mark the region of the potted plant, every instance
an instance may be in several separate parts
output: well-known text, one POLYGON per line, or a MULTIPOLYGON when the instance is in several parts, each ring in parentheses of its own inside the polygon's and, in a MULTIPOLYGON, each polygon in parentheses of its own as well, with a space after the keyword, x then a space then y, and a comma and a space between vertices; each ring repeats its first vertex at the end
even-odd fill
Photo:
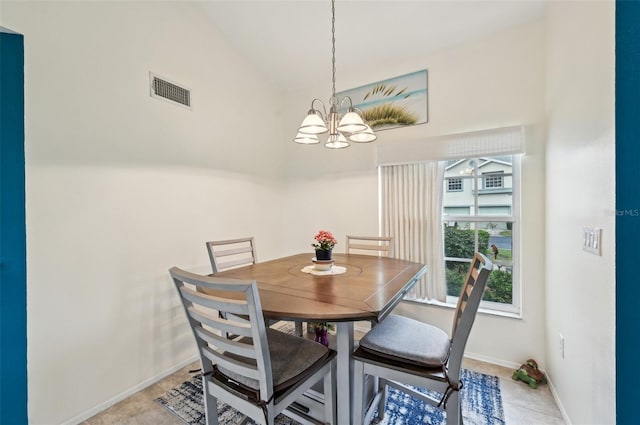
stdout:
POLYGON ((314 341, 322 344, 328 347, 329 346, 328 333, 329 330, 334 330, 336 326, 327 322, 310 322, 309 327, 315 332, 314 341))
POLYGON ((320 230, 315 236, 316 243, 312 244, 316 251, 316 260, 332 260, 332 250, 334 246, 338 243, 336 238, 332 234, 331 232, 324 230, 320 230))

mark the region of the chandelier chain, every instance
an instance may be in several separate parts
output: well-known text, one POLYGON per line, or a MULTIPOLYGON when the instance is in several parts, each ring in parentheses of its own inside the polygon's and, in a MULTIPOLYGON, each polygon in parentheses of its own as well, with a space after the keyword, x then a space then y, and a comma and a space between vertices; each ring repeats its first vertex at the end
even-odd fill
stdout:
POLYGON ((335 0, 332 0, 332 99, 330 102, 334 101, 335 97, 335 85, 336 77, 335 54, 335 0))

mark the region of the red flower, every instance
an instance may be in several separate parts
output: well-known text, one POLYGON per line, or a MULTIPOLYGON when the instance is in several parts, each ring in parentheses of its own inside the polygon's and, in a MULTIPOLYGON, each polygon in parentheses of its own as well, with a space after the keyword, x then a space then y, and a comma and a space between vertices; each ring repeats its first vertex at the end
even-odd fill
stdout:
POLYGON ((336 238, 332 234, 331 232, 325 230, 321 230, 315 235, 314 239, 319 243, 311 244, 314 248, 322 250, 330 250, 338 243, 336 238))

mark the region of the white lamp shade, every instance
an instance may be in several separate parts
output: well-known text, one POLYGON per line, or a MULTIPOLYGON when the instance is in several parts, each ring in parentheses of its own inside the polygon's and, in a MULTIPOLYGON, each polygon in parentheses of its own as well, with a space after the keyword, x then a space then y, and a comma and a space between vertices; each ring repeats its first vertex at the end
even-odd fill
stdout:
POLYGON ((361 131, 365 130, 367 126, 362 119, 356 112, 350 111, 345 114, 340 121, 337 128, 338 131, 352 133, 361 131))
POLYGON ((320 142, 320 141, 317 135, 313 134, 307 134, 301 133, 299 132, 293 140, 297 143, 304 144, 315 144, 320 142))
POLYGON ((340 135, 330 135, 328 140, 325 144, 325 147, 332 149, 340 149, 348 147, 350 145, 346 139, 342 134, 338 134, 340 135))
POLYGON ((315 113, 312 111, 306 116, 298 130, 300 133, 307 134, 321 134, 327 132, 328 130, 326 125, 322 119, 319 114, 315 113))
POLYGON ((377 137, 371 128, 367 124, 365 130, 351 134, 349 140, 360 143, 366 143, 376 141, 377 137))

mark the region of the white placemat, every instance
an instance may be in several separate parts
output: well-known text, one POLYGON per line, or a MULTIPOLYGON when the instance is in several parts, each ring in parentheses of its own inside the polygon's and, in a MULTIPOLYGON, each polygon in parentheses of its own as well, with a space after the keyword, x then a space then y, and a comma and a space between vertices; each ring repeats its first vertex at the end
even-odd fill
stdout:
POLYGON ((302 272, 320 276, 333 275, 342 274, 346 272, 346 267, 342 266, 333 265, 329 270, 324 271, 316 270, 314 265, 309 265, 301 269, 302 272))

